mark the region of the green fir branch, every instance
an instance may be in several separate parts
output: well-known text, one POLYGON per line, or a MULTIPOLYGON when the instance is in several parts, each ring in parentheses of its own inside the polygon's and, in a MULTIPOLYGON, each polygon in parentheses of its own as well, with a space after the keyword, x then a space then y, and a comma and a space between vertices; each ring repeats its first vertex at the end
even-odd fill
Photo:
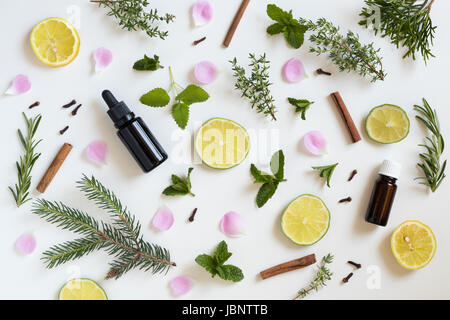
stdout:
POLYGON ((35 151, 36 146, 42 141, 40 140, 35 140, 34 137, 41 121, 42 117, 40 114, 33 118, 28 118, 23 112, 22 114, 27 128, 25 137, 20 129, 18 129, 18 133, 19 139, 25 151, 24 155, 19 157, 19 161, 16 162, 17 176, 18 181, 15 185, 13 189, 10 185, 9 189, 11 192, 18 207, 30 200, 29 193, 31 182, 31 173, 35 163, 41 154, 35 151))

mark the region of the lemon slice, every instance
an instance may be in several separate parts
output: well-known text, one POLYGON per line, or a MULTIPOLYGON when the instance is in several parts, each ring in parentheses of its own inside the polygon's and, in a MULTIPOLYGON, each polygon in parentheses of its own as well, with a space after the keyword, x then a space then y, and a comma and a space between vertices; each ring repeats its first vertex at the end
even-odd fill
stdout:
POLYGON ((78 278, 76 279, 71 279, 60 289, 58 297, 59 300, 108 300, 107 296, 104 290, 94 281, 89 279, 83 278, 78 278))
POLYGON ((239 164, 247 157, 250 146, 250 140, 247 131, 239 124, 229 119, 217 118, 212 118, 202 125, 197 134, 195 141, 195 148, 202 161, 207 165, 216 169, 229 169, 239 164))
POLYGON ((405 268, 410 269, 419 269, 425 267, 432 259, 436 250, 436 242, 435 237, 432 231, 429 227, 418 221, 405 221, 396 228, 391 237, 391 248, 394 255, 399 264, 405 268))
POLYGON ((41 21, 32 30, 30 37, 30 42, 33 50, 39 60, 48 65, 54 67, 60 67, 66 65, 75 59, 79 51, 80 41, 77 31, 69 22, 61 18, 53 17, 41 21))
POLYGON ((299 196, 290 203, 282 214, 281 223, 281 227, 285 235, 296 244, 305 246, 314 244, 319 241, 328 231, 330 222, 330 213, 324 202, 319 198, 315 196, 307 194, 299 196))
POLYGON ((370 112, 366 120, 366 130, 370 138, 376 142, 384 144, 389 144, 398 142, 404 139, 409 134, 410 122, 408 116, 404 110, 397 106, 389 104, 386 104, 373 108, 370 112))

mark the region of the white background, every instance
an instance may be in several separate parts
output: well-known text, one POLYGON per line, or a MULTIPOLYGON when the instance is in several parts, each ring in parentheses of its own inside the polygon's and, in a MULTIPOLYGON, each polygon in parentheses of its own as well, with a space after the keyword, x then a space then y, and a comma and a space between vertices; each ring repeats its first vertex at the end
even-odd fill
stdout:
MULTIPOLYGON (((438 111, 444 136, 450 138, 448 83, 450 44, 448 40, 450 1, 435 1, 432 12, 433 21, 438 27, 434 50, 437 57, 426 67, 422 60, 402 60, 402 51, 358 25, 358 14, 364 2, 355 0, 275 1, 284 9, 292 8, 295 16, 313 19, 325 16, 346 30, 350 28, 360 33, 362 42, 374 41, 381 49, 388 76, 386 81, 373 84, 355 74, 338 73, 325 57, 316 57, 307 52, 308 42, 299 50, 289 48, 282 36, 268 36, 264 30, 271 22, 265 12, 266 1, 251 1, 228 50, 220 46, 240 1, 212 1, 215 13, 211 23, 203 27, 193 27, 190 15, 191 1, 150 1, 161 10, 174 13, 177 17, 167 40, 150 39, 144 34, 122 31, 103 9, 86 1, 66 0, 52 1, 48 0, 34 1, 1 1, 0 90, 6 90, 15 74, 27 74, 32 82, 32 91, 20 96, 0 96, 2 154, 0 172, 3 190, 0 194, 2 225, 0 235, 1 298, 54 299, 61 285, 70 277, 79 276, 95 279, 104 287, 110 299, 174 299, 168 286, 171 278, 184 274, 193 278, 194 287, 183 299, 289 299, 314 276, 315 266, 262 281, 257 274, 267 267, 312 253, 319 258, 331 251, 336 257, 331 267, 335 275, 327 287, 309 297, 315 299, 435 299, 450 298, 450 243, 448 198, 450 183, 447 179, 436 194, 430 194, 412 179, 420 174, 416 164, 425 132, 414 118, 413 106, 425 96, 438 111), (30 213, 31 203, 16 208, 7 186, 16 183, 15 161, 22 152, 16 133, 17 128, 24 128, 21 111, 31 116, 41 112, 44 117, 37 136, 44 139, 38 150, 43 152, 33 171, 33 190, 63 142, 71 142, 75 147, 44 195, 48 200, 59 200, 87 211, 99 219, 107 217, 84 198, 74 185, 83 173, 93 174, 116 194, 142 222, 145 238, 169 248, 176 265, 166 276, 132 271, 119 280, 103 280, 111 258, 101 251, 51 270, 46 269, 40 260, 41 252, 54 244, 77 237, 68 231, 62 231, 30 213), (185 86, 192 81, 191 72, 195 63, 207 59, 213 61, 221 71, 217 80, 204 88, 212 95, 208 102, 192 106, 188 132, 191 138, 195 125, 215 116, 230 118, 254 132, 258 130, 278 132, 279 142, 266 152, 253 141, 250 155, 244 163, 228 171, 217 171, 196 164, 192 176, 193 190, 197 196, 170 198, 160 195, 172 173, 184 175, 190 163, 176 163, 175 150, 190 143, 175 138, 180 133, 170 114, 170 108, 152 109, 139 103, 139 96, 157 86, 167 88, 169 84, 168 66, 172 66, 177 82, 185 86), (143 174, 117 137, 100 96, 106 87, 143 118, 172 157, 168 162, 149 174, 143 174), (34 55, 29 44, 29 32, 38 21, 51 16, 69 17, 68 8, 72 5, 79 6, 81 21, 81 48, 77 59, 66 67, 53 69, 42 64, 34 55), (320 242, 310 247, 299 247, 289 241, 280 230, 280 215, 290 200, 303 193, 320 195, 332 212, 331 230, 320 242), (233 81, 228 60, 236 56, 241 64, 247 64, 249 52, 266 53, 271 65, 272 92, 276 100, 278 122, 272 122, 255 112, 233 89, 233 81), (391 252, 389 241, 391 233, 398 224, 409 219, 417 219, 430 226, 437 237, 437 252, 431 263, 423 270, 407 271, 397 264, 391 252), (378 164, 386 157, 402 162, 403 170, 395 203, 388 226, 384 228, 370 225, 363 220, 378 164), (363 121, 370 108, 384 103, 397 104, 406 110, 411 120, 411 131, 407 139, 396 145, 383 146, 370 142, 364 132, 363 121), (262 209, 257 209, 254 201, 259 185, 253 185, 249 167, 252 160, 262 168, 279 146, 285 151, 287 182, 281 184, 273 198, 262 209), (235 285, 211 276, 193 261, 199 253, 211 253, 221 239, 226 239, 233 254, 229 262, 243 268, 245 279, 235 285), (352 145, 345 127, 329 97, 333 91, 340 91, 363 137, 363 141, 352 145), (248 225, 248 235, 237 239, 226 238, 217 227, 221 218, 230 209, 244 215, 248 225), (329 141, 329 153, 323 157, 308 156, 299 146, 303 135, 313 129, 321 130, 329 141), (286 61, 294 57, 303 60, 311 75, 310 79, 294 84, 285 83, 281 77, 281 68, 286 61), (175 224, 169 231, 158 233, 149 226, 152 216, 161 205, 168 205, 175 212, 175 224), (109 150, 107 165, 99 166, 89 163, 82 152, 92 140, 105 140, 109 150), (114 62, 101 74, 93 74, 92 52, 102 45, 114 53, 114 62), (158 54, 166 68, 152 73, 133 71, 131 66, 144 55, 158 54), (21 256, 14 249, 14 242, 23 232, 33 231, 39 243, 31 256, 21 256), (332 180, 332 188, 328 189, 309 167, 340 162, 332 180), (315 100, 303 122, 285 99, 290 96, 315 100), (381 288, 373 291, 366 285, 370 278, 366 268, 372 265, 380 269, 381 288), (340 280, 353 269, 345 262, 350 259, 364 264, 347 285, 342 285, 340 280), (75 118, 61 106, 74 98, 84 104, 75 118), (313 71, 320 67, 333 72, 333 77, 314 76, 313 71), (199 210, 194 224, 185 222, 195 206, 199 210), (351 183, 347 182, 348 175, 355 167, 360 172, 351 183), (338 200, 351 195, 354 201, 348 204, 337 204, 338 200), (204 36, 208 39, 197 46, 191 46, 192 41, 204 36), (26 108, 37 99, 42 104, 29 112, 26 108), (61 137, 57 131, 70 124, 70 129, 61 137), (266 157, 256 159, 258 148, 266 157)), ((262 146, 267 143, 260 135, 262 146)))

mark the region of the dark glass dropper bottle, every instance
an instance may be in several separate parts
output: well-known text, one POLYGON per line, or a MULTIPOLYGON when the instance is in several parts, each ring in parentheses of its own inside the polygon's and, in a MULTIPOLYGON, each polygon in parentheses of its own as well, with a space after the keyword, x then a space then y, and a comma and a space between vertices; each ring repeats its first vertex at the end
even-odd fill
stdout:
POLYGON ((140 117, 135 117, 134 114, 123 101, 119 102, 109 90, 104 90, 101 95, 109 108, 107 112, 109 116, 118 130, 117 134, 144 172, 149 172, 161 164, 168 158, 167 154, 160 144, 140 117))
POLYGON ((396 182, 400 176, 401 166, 399 163, 385 160, 381 166, 379 172, 379 176, 374 185, 365 219, 367 222, 386 227, 397 189, 396 182))

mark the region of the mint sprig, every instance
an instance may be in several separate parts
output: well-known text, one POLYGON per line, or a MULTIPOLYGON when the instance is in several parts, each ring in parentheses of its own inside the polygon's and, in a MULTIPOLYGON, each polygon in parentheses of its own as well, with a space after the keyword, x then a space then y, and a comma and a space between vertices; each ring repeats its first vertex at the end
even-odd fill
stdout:
POLYGON ((304 41, 304 35, 308 28, 305 26, 299 23, 299 21, 293 18, 292 11, 287 12, 283 10, 274 4, 268 4, 267 7, 267 14, 270 18, 276 22, 268 27, 266 31, 269 35, 274 35, 282 33, 290 46, 296 49, 300 48, 304 41))
POLYGON ((289 103, 294 106, 295 106, 295 112, 297 113, 301 113, 301 116, 302 120, 306 120, 306 112, 314 102, 304 99, 302 99, 288 98, 289 103))
MULTIPOLYGON (((209 95, 205 90, 198 86, 191 84, 184 88, 182 87, 174 81, 171 68, 169 66, 170 77, 172 78, 169 92, 173 90, 176 92, 175 100, 172 109, 172 116, 177 124, 181 129, 185 129, 189 119, 189 111, 192 104, 206 101, 209 99, 209 95)), ((144 104, 153 107, 163 107, 168 105, 170 101, 170 97, 167 91, 161 88, 156 88, 141 96, 140 101, 144 104)))
POLYGON ((144 55, 144 58, 139 60, 134 63, 133 68, 134 70, 143 71, 155 71, 164 67, 160 65, 159 57, 155 54, 153 58, 150 58, 146 55, 144 55))
POLYGON ((254 179, 254 183, 261 183, 263 184, 259 190, 256 199, 256 205, 260 208, 272 197, 277 189, 280 182, 288 181, 284 177, 284 166, 285 160, 284 155, 282 150, 280 150, 273 154, 270 163, 270 167, 273 175, 267 173, 260 170, 253 164, 251 164, 250 171, 254 179))
POLYGON ((333 173, 338 163, 336 163, 331 165, 325 166, 320 166, 312 167, 312 169, 320 171, 320 177, 325 178, 326 180, 327 185, 330 189, 330 181, 333 173))
POLYGON ((224 263, 231 257, 232 253, 228 251, 228 247, 225 241, 221 241, 216 248, 213 256, 206 254, 202 254, 197 256, 195 260, 197 264, 201 266, 210 273, 213 277, 217 275, 221 278, 225 280, 236 282, 241 281, 244 277, 241 269, 233 265, 229 264, 225 265, 224 263))
POLYGON ((176 175, 172 174, 171 179, 173 184, 164 189, 162 193, 165 195, 170 196, 186 195, 189 194, 192 196, 195 196, 195 194, 191 192, 192 184, 191 186, 190 176, 193 169, 192 167, 188 169, 188 173, 186 178, 182 178, 176 175))

